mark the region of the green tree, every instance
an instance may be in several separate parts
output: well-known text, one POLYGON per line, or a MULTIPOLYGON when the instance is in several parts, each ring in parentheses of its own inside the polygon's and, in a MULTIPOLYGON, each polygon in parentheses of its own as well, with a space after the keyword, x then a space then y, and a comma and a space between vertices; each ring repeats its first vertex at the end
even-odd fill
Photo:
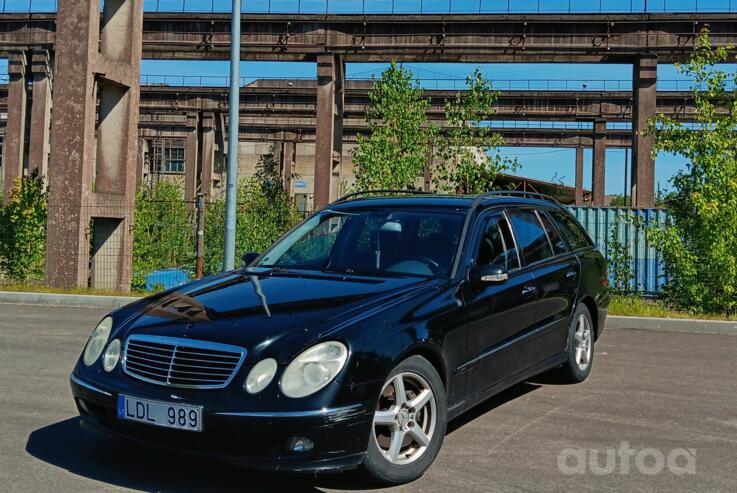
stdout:
POLYGON ((434 171, 434 184, 440 192, 476 194, 494 189, 494 182, 499 172, 512 172, 517 169, 517 161, 501 155, 497 149, 504 144, 503 136, 491 129, 490 121, 495 112, 494 106, 498 97, 498 92, 494 91, 491 83, 484 78, 478 69, 467 77, 467 91, 460 92, 451 100, 446 102, 445 113, 447 127, 439 142, 438 158, 439 162, 434 171))
POLYGON ((154 271, 167 268, 181 268, 193 271, 195 259, 193 209, 185 203, 181 183, 159 179, 155 184, 142 186, 137 193, 135 207, 135 218, 133 232, 133 249, 132 284, 134 288, 144 288, 146 281, 146 275, 154 271))
POLYGON ((17 179, 7 206, 0 211, 0 273, 4 278, 13 282, 22 283, 35 280, 42 280, 44 275, 48 195, 43 188, 44 179, 35 170, 30 176, 17 179))
POLYGON ((650 121, 649 131, 657 137, 654 152, 663 151, 678 154, 686 158, 686 169, 678 173, 672 180, 675 192, 665 200, 669 213, 669 221, 664 227, 648 229, 648 238, 661 253, 670 277, 666 291, 667 296, 678 306, 696 311, 736 313, 737 306, 737 99, 730 83, 736 76, 723 71, 717 64, 728 61, 727 49, 711 47, 707 31, 702 31, 690 61, 677 67, 680 72, 693 78, 697 125, 688 125, 660 114, 650 121))
POLYGON ((430 146, 436 131, 435 127, 428 123, 426 112, 429 106, 429 99, 423 96, 423 90, 413 79, 413 75, 411 71, 392 62, 389 68, 382 73, 380 79, 374 79, 369 93, 370 105, 367 112, 368 135, 359 135, 357 146, 354 152, 356 190, 385 189, 414 189, 418 177, 422 175, 429 155, 430 146))

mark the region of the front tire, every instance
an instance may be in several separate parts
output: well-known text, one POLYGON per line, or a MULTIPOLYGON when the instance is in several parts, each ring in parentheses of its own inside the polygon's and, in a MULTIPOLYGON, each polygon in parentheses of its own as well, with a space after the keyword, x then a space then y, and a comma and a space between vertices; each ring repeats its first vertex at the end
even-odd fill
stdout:
POLYGON ((587 378, 591 371, 594 357, 594 333, 591 315, 586 305, 580 303, 575 311, 569 331, 568 344, 567 348, 568 358, 561 369, 563 378, 568 382, 573 383, 578 383, 582 382, 587 378))
POLYGON ((413 481, 421 477, 434 461, 441 447, 446 430, 447 406, 443 383, 434 367, 422 356, 412 356, 403 361, 393 369, 383 387, 378 400, 367 451, 362 467, 363 472, 373 481, 385 485, 395 485, 413 481))

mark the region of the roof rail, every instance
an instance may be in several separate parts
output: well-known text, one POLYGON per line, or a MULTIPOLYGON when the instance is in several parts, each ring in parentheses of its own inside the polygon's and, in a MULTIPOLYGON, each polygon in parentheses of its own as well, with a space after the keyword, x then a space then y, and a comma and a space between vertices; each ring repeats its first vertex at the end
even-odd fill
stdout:
POLYGON ((507 196, 529 198, 535 198, 552 202, 557 205, 562 207, 562 204, 556 199, 551 196, 542 194, 535 192, 530 192, 514 190, 496 190, 483 193, 477 196, 474 202, 474 207, 480 204, 484 199, 496 196, 507 196))
POLYGON ((342 203, 359 196, 373 194, 398 194, 421 195, 433 195, 433 192, 427 192, 416 190, 406 190, 384 189, 377 190, 369 190, 356 192, 345 195, 339 198, 329 205, 333 205, 342 203))

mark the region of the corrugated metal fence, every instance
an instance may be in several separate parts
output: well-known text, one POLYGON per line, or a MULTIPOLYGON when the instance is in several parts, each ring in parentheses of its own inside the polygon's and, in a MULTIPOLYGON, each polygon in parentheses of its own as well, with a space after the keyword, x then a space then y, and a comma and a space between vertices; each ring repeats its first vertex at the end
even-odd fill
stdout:
POLYGON ((644 227, 664 223, 667 218, 667 212, 663 209, 598 208, 594 207, 568 207, 588 232, 598 248, 605 257, 609 259, 609 239, 613 228, 616 228, 616 237, 619 242, 629 246, 629 251, 633 261, 632 270, 634 276, 632 287, 634 291, 646 293, 656 293, 660 291, 666 280, 664 269, 660 256, 645 238, 644 227), (624 220, 626 216, 638 218, 635 220, 624 220))

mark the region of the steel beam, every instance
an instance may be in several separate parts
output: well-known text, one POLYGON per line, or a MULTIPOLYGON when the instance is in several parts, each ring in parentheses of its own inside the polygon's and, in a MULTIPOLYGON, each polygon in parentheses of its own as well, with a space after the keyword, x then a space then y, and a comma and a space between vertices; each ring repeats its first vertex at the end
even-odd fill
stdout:
POLYGON ((631 181, 631 189, 632 207, 649 208, 654 206, 655 200, 655 163, 652 153, 654 142, 654 135, 647 135, 646 131, 649 120, 656 115, 657 105, 657 55, 646 55, 639 58, 633 65, 633 107, 634 113, 632 123, 633 139, 631 181))

